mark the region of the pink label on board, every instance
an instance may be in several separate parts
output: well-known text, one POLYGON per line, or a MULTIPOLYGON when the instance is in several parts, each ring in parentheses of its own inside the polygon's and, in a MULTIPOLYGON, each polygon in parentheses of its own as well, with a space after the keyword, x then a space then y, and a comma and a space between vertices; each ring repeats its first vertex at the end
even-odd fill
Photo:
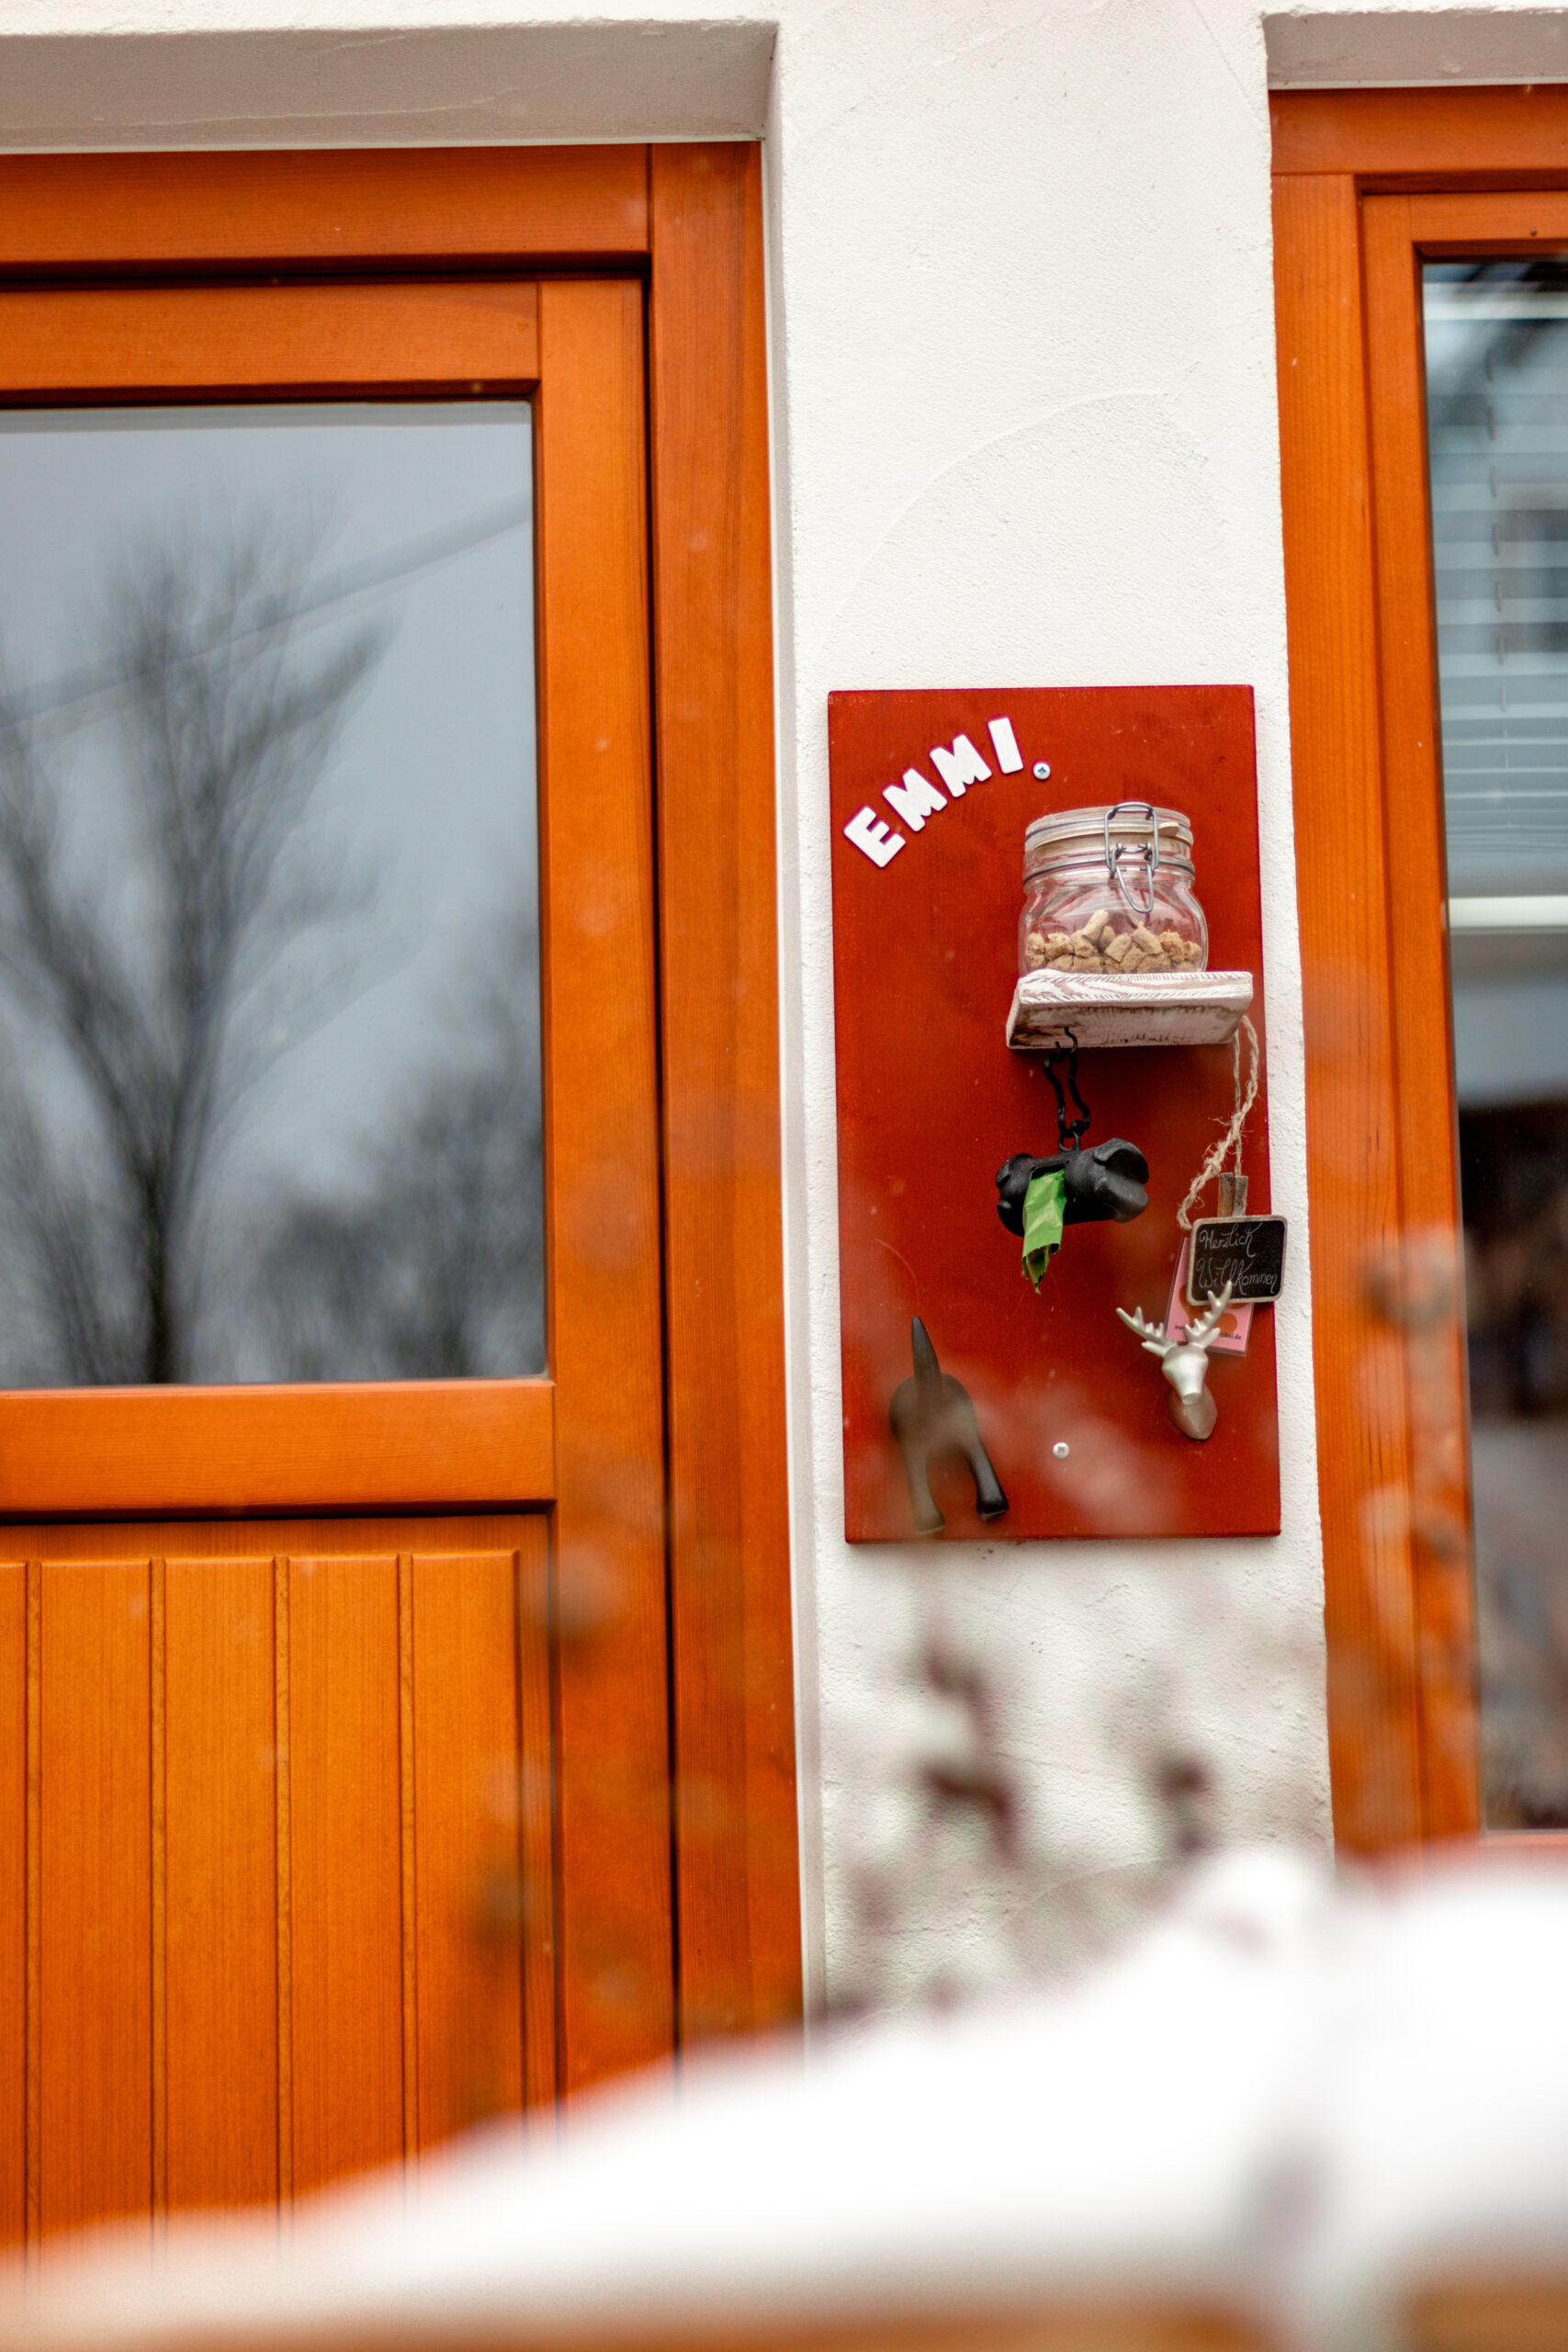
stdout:
MULTIPOLYGON (((1174 1274, 1165 1327, 1168 1340, 1180 1344, 1191 1325, 1200 1319, 1198 1311, 1189 1306, 1184 1295, 1191 1238, 1184 1234, 1174 1274)), ((1254 1306, 1249 1303, 1240 1303, 1227 1308, 1217 1333, 1207 1342, 1211 1351, 1217 1353, 1246 1354, 1254 1306)))

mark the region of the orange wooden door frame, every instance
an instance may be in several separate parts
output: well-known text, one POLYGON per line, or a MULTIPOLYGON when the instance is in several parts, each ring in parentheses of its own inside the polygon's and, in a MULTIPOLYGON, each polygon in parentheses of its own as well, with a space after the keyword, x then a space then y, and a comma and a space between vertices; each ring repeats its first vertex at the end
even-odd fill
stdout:
MULTIPOLYGON (((475 1385, 467 1394, 275 1392, 260 1400, 267 1440, 233 1451, 223 1417, 259 1401, 141 1395, 96 1422, 95 1488, 65 1469, 104 1398, 6 1398, 0 1405, 6 1513, 308 1508, 347 1446, 390 1464, 375 1495, 344 1492, 339 1505, 556 1501, 563 1545, 615 1552, 642 1597, 625 1644, 557 1645, 559 2084, 567 2091, 697 2033, 771 2024, 798 2014, 800 1984, 782 1323, 770 576, 760 177, 755 150, 727 145, 591 150, 24 158, 0 160, 0 282, 75 326, 126 297, 175 308, 196 277, 216 301, 258 299, 292 322, 264 380, 272 390, 344 378, 342 356, 315 374, 310 338, 340 333, 344 305, 403 318, 360 383, 426 390, 446 379, 416 348, 436 313, 478 315, 490 280, 504 311, 543 269, 537 295, 542 766, 571 775, 578 828, 603 820, 592 713, 606 694, 597 617, 593 543, 552 482, 601 469, 589 502, 626 519, 647 491, 649 551, 640 677, 660 887, 656 925, 638 924, 612 859, 600 880, 636 978, 616 1035, 593 1040, 558 999, 576 989, 564 941, 547 1019, 565 1023, 550 1107, 558 1252, 570 1250, 605 1147, 602 1088, 571 1081, 572 1052, 656 1064, 660 1193, 620 1292, 595 1301, 584 1251, 577 1312, 553 1333, 552 1382, 475 1385), (671 1912, 662 2001, 619 2005, 595 1989, 593 1959, 633 1928, 655 1957, 671 1912), (631 1317, 662 1352, 662 1414, 605 1337, 631 1317), (613 1871, 603 1868, 605 1806, 636 1781, 639 1815, 613 1871), (631 1432, 663 1482, 605 1477, 631 1432), (437 1400, 457 1431, 445 1468, 425 1436, 437 1400), (603 465, 606 433, 618 449, 637 411, 633 464, 603 465), (172 1480, 143 1492, 147 1457, 161 1451, 172 1480)), ((51 390, 41 322, 22 398, 51 390)), ((108 356, 108 383, 149 390, 149 377, 108 356)), ((54 390, 82 399, 81 371, 62 368, 54 390)), ((527 381, 530 367, 513 358, 492 381, 527 381)))
POLYGON ((1336 1837, 1353 1851, 1476 1835, 1480 1826, 1455 1124, 1446 943, 1440 763, 1420 316, 1420 260, 1448 253, 1536 252, 1568 236, 1568 88, 1278 93, 1273 96, 1275 268, 1294 798, 1306 1039, 1314 1345, 1336 1837))

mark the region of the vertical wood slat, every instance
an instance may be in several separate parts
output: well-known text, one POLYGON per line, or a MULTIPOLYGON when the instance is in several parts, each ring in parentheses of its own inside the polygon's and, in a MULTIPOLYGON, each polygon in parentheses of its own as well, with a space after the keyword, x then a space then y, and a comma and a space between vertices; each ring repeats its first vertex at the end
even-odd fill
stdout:
POLYGON ((15 2248, 23 2239, 26 2220, 28 1904, 28 1582, 25 1561, 0 1561, 0 2249, 15 2248))
POLYGON ((557 1395, 556 1933, 561 2092, 669 2053, 673 2042, 660 1253, 650 725, 648 699, 647 534, 641 290, 628 284, 550 281, 540 288, 540 391, 536 401, 537 536, 547 1182, 551 1205, 550 1357, 557 1395), (604 1072, 615 1072, 615 1116, 607 1125, 604 1072))
POLYGON ((276 1998, 274 2036, 277 2057, 276 2177, 278 2199, 286 2215, 292 2203, 294 2182, 292 1926, 290 1697, 289 1558, 280 1552, 272 1559, 273 1609, 273 1728, 275 1764, 276 1998))
POLYGON ((164 1568, 165 2072, 164 2181, 168 2208, 219 2207, 273 2200, 278 2193, 278 2050, 274 1569, 270 1557, 171 1558, 164 1568))
POLYGON ((1367 326, 1366 390, 1372 516, 1376 552, 1378 683, 1382 722, 1382 778, 1390 882, 1387 912, 1396 1061, 1401 1202, 1407 1226, 1454 1229, 1460 1216, 1453 1108, 1450 1000, 1441 914, 1446 885, 1432 563, 1428 506, 1419 272, 1412 243, 1410 198, 1362 198, 1360 215, 1367 326))
POLYGON ((150 1566, 142 1557, 133 1562, 43 1563, 39 1775, 40 1921, 39 2010, 40 2227, 45 2235, 103 2218, 152 2214, 152 2077, 150 1690, 150 1566))
POLYGON ((42 2096, 40 2052, 41 2018, 41 1791, 42 1565, 35 1557, 26 1564, 26 1991, 25 2177, 25 2230, 29 2259, 35 2258, 41 2236, 40 2146, 42 2096))
POLYGON ((655 670, 660 768, 660 938, 667 1169, 667 1271, 676 1862, 682 2037, 767 2027, 798 2014, 802 1992, 787 1500, 778 1068, 777 936, 769 492, 760 150, 717 143, 650 149, 651 300, 649 371, 653 459, 655 670))
POLYGON ((414 1759, 417 1824, 418 2129, 423 2145, 522 2106, 524 2093, 522 1921, 525 1908, 520 1862, 517 1581, 513 1555, 497 1552, 412 1561, 414 1759))
POLYGON ((558 2063, 554 1907, 555 1867, 553 1732, 550 1652, 550 1528, 542 1513, 526 1522, 527 1541, 513 1552, 519 1736, 519 1861, 521 1894, 525 2098, 531 2108, 555 2101, 558 2063))
POLYGON ((420 2148, 419 1996, 417 1893, 414 1609, 413 1560, 408 1553, 397 1555, 399 1695, 399 1793, 400 1814, 403 2151, 411 2159, 420 2148))
POLYGON ((1383 815, 1390 878, 1388 911, 1401 1214, 1409 1260, 1392 1303, 1404 1314, 1412 1440, 1410 1542, 1414 1578, 1422 1780, 1422 1830, 1427 1838, 1474 1836, 1480 1826, 1480 1794, 1462 1295, 1462 1246, 1450 979, 1442 914, 1447 890, 1420 277, 1409 197, 1363 197, 1360 210, 1367 331, 1366 386, 1378 591, 1378 661, 1382 718, 1383 815))
POLYGON ((1358 193, 1348 173, 1284 177, 1275 181, 1276 304, 1294 798, 1306 1047, 1314 1357, 1329 1674, 1328 1710, 1336 1836, 1350 1850, 1374 1850, 1421 1836, 1420 1718, 1413 1569, 1407 1535, 1408 1404, 1399 1337, 1372 1309, 1369 1283, 1400 1238, 1394 1047, 1390 1021, 1388 887, 1382 821, 1382 762, 1358 193))
POLYGON ((296 1556, 289 1563, 289 1657, 293 2192, 298 2197, 339 2176, 395 2159, 403 2148, 402 1940, 398 1594, 397 1557, 296 1556))
POLYGON ((155 1555, 150 1563, 150 1668, 149 1745, 150 1798, 150 1939, 152 2038, 151 2059, 151 2199, 155 2232, 166 2217, 168 2195, 167 2025, 167 1797, 166 1561, 155 1555))

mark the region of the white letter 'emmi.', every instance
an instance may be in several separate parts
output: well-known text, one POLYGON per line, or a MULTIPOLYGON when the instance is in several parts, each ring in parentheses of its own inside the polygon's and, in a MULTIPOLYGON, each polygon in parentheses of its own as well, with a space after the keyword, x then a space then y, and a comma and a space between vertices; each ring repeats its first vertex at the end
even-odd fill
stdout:
MULTIPOLYGON (((948 806, 950 800, 916 768, 906 769, 900 784, 886 786, 882 797, 912 832, 921 831, 928 820, 948 806)), ((989 780, 992 774, 966 734, 957 735, 950 749, 933 745, 930 756, 953 800, 962 797, 970 785, 989 780)), ((886 867, 906 844, 905 837, 893 831, 868 806, 860 809, 843 827, 845 836, 878 867, 886 867)), ((1005 715, 987 722, 998 765, 1003 775, 1020 772, 1024 764, 1010 721, 1005 715)))
POLYGON ((904 837, 891 833, 886 822, 878 820, 873 809, 868 806, 859 810, 843 828, 845 836, 879 867, 886 867, 905 845, 904 837))
POLYGON ((883 797, 894 809, 897 817, 916 831, 922 830, 928 816, 934 815, 948 805, 945 797, 916 769, 912 767, 906 771, 901 784, 885 788, 883 797))

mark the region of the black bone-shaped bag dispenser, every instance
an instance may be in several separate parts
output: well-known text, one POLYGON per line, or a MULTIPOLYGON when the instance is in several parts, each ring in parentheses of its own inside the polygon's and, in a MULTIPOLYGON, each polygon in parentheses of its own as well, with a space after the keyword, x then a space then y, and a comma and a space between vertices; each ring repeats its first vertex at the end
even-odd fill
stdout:
POLYGON ((1048 1052, 1043 1064, 1055 1097, 1059 1151, 1044 1158, 1023 1152, 1012 1154, 997 1173, 998 1214, 1006 1228, 1022 1238, 1024 1272, 1038 1284, 1066 1226, 1107 1221, 1129 1223, 1147 1208, 1149 1165, 1138 1147, 1119 1136, 1089 1148, 1082 1143, 1092 1116, 1077 1084, 1077 1051, 1075 1042, 1065 1056, 1048 1052), (1066 1091, 1056 1067, 1065 1058, 1066 1091), (1075 1115, 1068 1116, 1066 1095, 1070 1091, 1075 1115))
POLYGON ((1024 1202, 1033 1178, 1060 1170, 1064 1178, 1064 1225, 1106 1221, 1129 1222, 1147 1208, 1149 1167, 1143 1152, 1126 1139, 1113 1138, 1097 1146, 1074 1149, 1042 1159, 1022 1152, 1010 1157, 997 1175, 998 1217, 1007 1229, 1021 1237, 1024 1230, 1024 1202))

